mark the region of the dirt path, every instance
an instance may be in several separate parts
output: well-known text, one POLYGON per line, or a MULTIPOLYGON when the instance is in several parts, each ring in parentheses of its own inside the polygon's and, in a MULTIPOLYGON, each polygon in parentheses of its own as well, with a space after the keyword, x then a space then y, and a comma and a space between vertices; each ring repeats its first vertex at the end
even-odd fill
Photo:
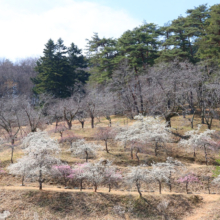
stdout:
POLYGON ((220 195, 211 195, 203 194, 201 195, 203 198, 203 204, 201 204, 199 208, 194 209, 194 212, 190 215, 184 217, 183 220, 214 220, 213 215, 217 214, 216 213, 216 211, 215 207, 220 199, 220 195))
MULTIPOLYGON (((98 188, 97 192, 99 193, 103 193, 121 195, 129 195, 127 194, 135 195, 139 195, 137 191, 133 190, 132 191, 128 190, 112 190, 109 193, 107 188, 98 188)), ((34 190, 39 191, 39 189, 38 187, 30 186, 2 186, 4 187, 0 187, 0 190, 34 190)), ((42 191, 47 191, 64 192, 80 192, 80 191, 80 189, 66 189, 62 188, 52 187, 45 186, 42 191)), ((88 193, 88 192, 90 193, 94 192, 93 189, 83 189, 81 192, 88 193)), ((152 192, 154 193, 148 192, 142 192, 143 195, 153 194, 157 195, 161 195, 157 192, 152 192)), ((182 194, 180 193, 176 193, 162 192, 161 196, 164 194, 182 194)))

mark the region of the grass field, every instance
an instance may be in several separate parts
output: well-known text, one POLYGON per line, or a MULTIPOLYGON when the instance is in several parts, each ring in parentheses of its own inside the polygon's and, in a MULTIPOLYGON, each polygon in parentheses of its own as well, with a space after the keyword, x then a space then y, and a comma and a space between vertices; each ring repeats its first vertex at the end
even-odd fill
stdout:
MULTIPOLYGON (((91 188, 88 183, 82 193, 72 187, 72 190, 65 190, 61 182, 54 182, 48 178, 43 187, 43 192, 37 191, 38 183, 27 180, 24 187, 20 186, 21 182, 20 178, 10 175, 7 172, 0 176, 0 211, 8 210, 12 213, 8 219, 91 219, 155 219, 162 219, 162 214, 154 210, 161 201, 170 201, 167 211, 168 219, 218 219, 220 215, 219 211, 220 197, 218 188, 213 187, 211 191, 218 194, 207 195, 207 186, 205 181, 200 184, 191 184, 190 191, 194 194, 187 195, 182 184, 173 183, 173 192, 169 194, 169 188, 164 182, 161 196, 158 193, 158 187, 156 183, 149 187, 147 184, 142 186, 144 197, 140 199, 135 189, 128 188, 122 184, 119 189, 115 188, 111 193, 107 193, 107 188, 102 187, 98 189, 98 193, 93 193, 91 188)), ((154 154, 153 143, 148 144, 139 155, 141 163, 150 165, 153 161, 158 162, 165 161, 168 155, 179 160, 186 165, 186 168, 201 177, 212 174, 216 164, 215 160, 219 158, 218 153, 213 154, 208 166, 205 166, 205 162, 203 152, 199 152, 196 158, 193 157, 193 153, 185 150, 184 148, 178 146, 179 137, 176 135, 171 143, 166 143, 167 152, 161 151, 157 157, 154 154)), ((94 135, 98 127, 108 127, 108 121, 100 117, 100 121, 96 119, 94 129, 90 128, 90 122, 88 118, 83 129, 78 121, 74 121, 71 132, 83 138, 87 141, 93 141, 103 145, 103 149, 99 150, 96 158, 89 158, 90 163, 101 158, 105 158, 113 161, 113 164, 118 166, 122 173, 126 173, 130 166, 138 166, 137 158, 131 159, 129 147, 125 148, 115 141, 111 141, 109 145, 110 153, 107 153, 104 148, 104 143, 95 140, 94 135)), ((181 116, 172 118, 173 132, 177 134, 182 135, 187 131, 191 130, 188 115, 185 119, 181 116)), ((86 158, 78 158, 71 154, 68 144, 62 144, 60 158, 62 161, 71 165, 84 162, 86 158)), ((5 146, 0 147, 0 159, 2 167, 7 171, 7 167, 10 163, 10 158, 11 150, 5 146)), ((112 116, 112 127, 119 126, 128 126, 135 122, 127 118, 112 116)), ((18 145, 15 149, 14 156, 14 161, 23 156, 23 151, 22 146, 18 145)), ((61 136, 57 133, 50 132, 55 126, 51 125, 46 129, 50 134, 52 138, 59 140, 61 136)), ((220 131, 220 122, 214 119, 212 129, 220 131)), ((195 117, 194 124, 195 129, 200 122, 200 118, 195 117)), ((208 128, 206 125, 202 125, 202 131, 208 128)), ((152 169, 148 166, 147 169, 152 169)))

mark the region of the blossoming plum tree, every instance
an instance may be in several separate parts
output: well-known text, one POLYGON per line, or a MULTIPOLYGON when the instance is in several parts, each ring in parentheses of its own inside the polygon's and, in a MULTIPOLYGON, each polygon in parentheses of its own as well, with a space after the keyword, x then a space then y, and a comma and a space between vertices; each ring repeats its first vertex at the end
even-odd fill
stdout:
POLYGON ((69 177, 73 172, 72 168, 68 165, 63 164, 61 165, 54 165, 52 168, 52 172, 53 176, 60 178, 62 178, 64 182, 65 188, 67 185, 67 184, 69 177))
POLYGON ((50 175, 52 166, 55 165, 61 164, 60 158, 55 157, 59 154, 60 150, 58 142, 49 137, 47 133, 45 132, 38 131, 33 133, 33 132, 29 134, 24 138, 23 143, 25 156, 20 159, 19 161, 22 165, 26 165, 30 168, 29 169, 28 175, 33 178, 38 180, 39 184, 39 189, 42 190, 42 184, 45 180, 45 175, 50 175))
POLYGON ((91 158, 91 156, 95 156, 96 155, 96 151, 102 147, 99 145, 95 145, 97 144, 87 142, 83 139, 81 139, 77 141, 72 143, 71 148, 70 146, 70 151, 74 153, 76 155, 86 157, 86 162, 88 162, 89 155, 91 158))
POLYGON ((213 140, 212 141, 211 135, 215 133, 215 130, 211 130, 207 129, 206 131, 202 132, 200 132, 201 126, 200 124, 197 129, 186 132, 185 134, 190 136, 190 138, 188 140, 182 139, 179 143, 180 146, 186 146, 188 149, 193 148, 193 154, 195 158, 196 156, 196 150, 198 149, 202 149, 204 152, 205 162, 207 166, 208 164, 209 151, 211 150, 215 151, 214 150, 218 149, 219 145, 218 143, 213 140))
POLYGON ((185 186, 186 192, 188 195, 188 189, 189 183, 198 182, 199 182, 199 180, 197 176, 193 173, 188 173, 190 174, 187 174, 177 180, 177 182, 181 183, 185 183, 186 184, 185 186))

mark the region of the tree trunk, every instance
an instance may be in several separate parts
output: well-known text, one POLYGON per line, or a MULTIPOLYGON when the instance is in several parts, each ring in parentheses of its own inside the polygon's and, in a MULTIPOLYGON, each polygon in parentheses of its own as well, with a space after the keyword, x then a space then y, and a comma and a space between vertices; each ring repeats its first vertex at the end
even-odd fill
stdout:
POLYGON ((204 101, 202 101, 202 105, 201 114, 201 124, 205 124, 205 114, 204 101))
POLYGON ((168 185, 169 183, 170 193, 172 190, 171 177, 171 170, 170 173, 169 178, 169 182, 168 185))
POLYGON ((42 182, 43 184, 42 177, 42 170, 39 170, 39 190, 42 190, 42 182))
POLYGON ((83 181, 84 180, 80 179, 80 190, 81 192, 83 187, 82 186, 83 181))
POLYGON ((88 162, 88 153, 89 152, 85 151, 86 155, 86 162, 88 162))
POLYGON ((159 194, 161 194, 161 182, 159 181, 158 180, 159 184, 159 194))
POLYGON ((58 125, 59 121, 57 117, 55 127, 55 132, 56 132, 58 125))
POLYGON ((186 183, 186 192, 188 195, 188 180, 186 183))
POLYGON ((111 192, 111 184, 109 184, 109 192, 111 192))
POLYGON ((69 131, 70 129, 71 131, 72 126, 72 122, 71 121, 67 121, 69 131))
POLYGON ((210 195, 210 177, 208 177, 208 191, 210 195))
POLYGON ((192 118, 190 122, 191 122, 191 129, 193 129, 194 125, 193 126, 195 112, 194 110, 192 118))
POLYGON ((133 159, 133 147, 131 147, 131 159, 133 159))
POLYGON ((195 159, 196 156, 195 147, 194 150, 193 156, 195 159))
POLYGON ((156 142, 155 145, 155 156, 157 156, 158 146, 158 142, 156 142))
POLYGON ((112 124, 111 119, 110 117, 109 122, 109 126, 110 128, 112 124))
POLYGON ((105 142, 106 152, 109 153, 107 142, 106 140, 105 142))
POLYGON ((206 167, 208 164, 207 151, 206 146, 204 143, 204 149, 205 157, 206 167))
POLYGON ((166 122, 166 127, 171 127, 171 118, 169 117, 167 117, 165 118, 166 122))
POLYGON ((26 176, 22 176, 22 186, 24 186, 24 177, 26 176))
POLYGON ((11 163, 13 163, 13 156, 14 150, 14 146, 12 146, 11 149, 11 163))
POLYGON ((138 161, 138 165, 139 165, 139 161, 140 163, 138 155, 139 151, 139 148, 136 152, 136 157, 138 161))
POLYGON ((97 192, 97 184, 95 184, 94 187, 94 192, 97 192))
POLYGON ((84 128, 84 121, 79 122, 81 123, 82 129, 84 128))
POLYGON ((141 198, 142 196, 142 194, 140 190, 140 182, 139 184, 137 180, 136 183, 136 185, 138 192, 140 196, 141 198))
POLYGON ((208 123, 208 129, 211 129, 212 125, 212 123, 213 117, 211 115, 210 123, 208 123))
POLYGON ((94 117, 91 117, 91 127, 94 128, 94 117))

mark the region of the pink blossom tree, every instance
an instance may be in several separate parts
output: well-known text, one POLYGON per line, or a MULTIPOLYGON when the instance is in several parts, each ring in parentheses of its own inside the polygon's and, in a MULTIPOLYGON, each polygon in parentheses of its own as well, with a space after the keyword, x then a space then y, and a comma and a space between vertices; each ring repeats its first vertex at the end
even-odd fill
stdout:
POLYGON ((105 173, 105 183, 108 187, 109 188, 109 192, 110 192, 113 186, 117 186, 120 181, 122 181, 122 177, 121 172, 117 171, 117 168, 114 166, 108 166, 107 168, 106 166, 105 173))
POLYGON ((189 184, 195 182, 199 182, 199 180, 197 176, 193 173, 188 173, 190 174, 187 174, 177 180, 177 182, 181 183, 185 183, 186 194, 187 193, 188 195, 188 188, 189 184))
POLYGON ((70 144, 71 147, 72 145, 72 143, 80 139, 81 139, 81 137, 76 135, 72 132, 70 131, 66 131, 65 134, 65 136, 61 136, 63 137, 59 140, 59 143, 66 143, 70 144))
POLYGON ((80 191, 82 191, 83 187, 83 181, 87 178, 87 174, 89 166, 89 164, 88 163, 84 163, 82 164, 76 164, 72 170, 72 172, 68 177, 68 178, 78 180, 80 184, 80 191))
POLYGON ((63 134, 67 129, 68 131, 68 129, 65 124, 66 123, 61 123, 55 128, 54 132, 57 133, 61 134, 60 135, 61 140, 63 136, 63 134))
POLYGON ((104 141, 105 145, 106 152, 109 153, 108 144, 109 141, 113 139, 115 135, 115 131, 110 127, 102 127, 98 128, 96 133, 95 134, 95 138, 98 140, 104 141))
POLYGON ((56 165, 52 167, 52 172, 53 176, 63 179, 64 183, 65 188, 67 185, 67 183, 69 179, 69 177, 73 172, 72 168, 68 165, 63 164, 61 165, 56 165))

